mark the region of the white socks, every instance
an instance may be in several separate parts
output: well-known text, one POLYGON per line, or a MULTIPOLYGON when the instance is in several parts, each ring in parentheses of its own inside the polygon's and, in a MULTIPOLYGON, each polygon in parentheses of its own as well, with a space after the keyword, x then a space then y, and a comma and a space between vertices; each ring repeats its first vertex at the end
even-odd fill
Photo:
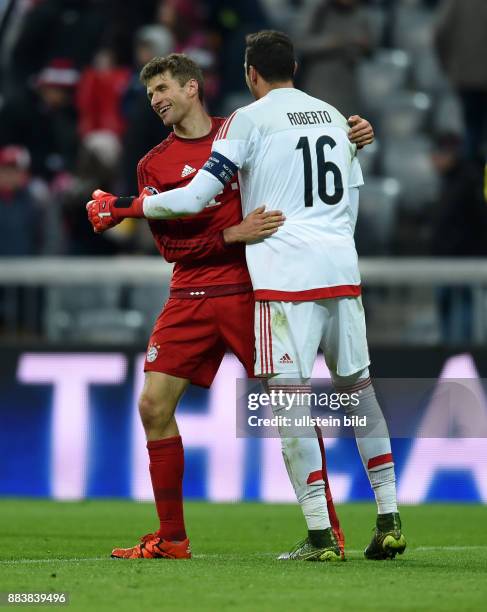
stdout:
POLYGON ((355 427, 356 441, 361 458, 375 496, 379 515, 397 511, 397 503, 393 457, 391 451, 390 439, 386 423, 376 397, 369 375, 368 368, 348 377, 334 376, 333 381, 337 391, 350 393, 352 392, 359 393, 359 402, 357 406, 349 406, 345 408, 347 415, 367 416, 367 428, 366 433, 361 427, 355 427))
POLYGON ((379 470, 369 470, 369 479, 375 495, 378 510, 378 514, 385 514, 399 511, 398 510, 396 492, 394 466, 392 465, 379 470))
MULTIPOLYGON (((283 437, 290 432, 283 431, 279 426, 279 432, 281 436, 281 449, 288 474, 300 505, 309 530, 320 530, 330 527, 330 520, 328 512, 323 473, 323 460, 317 434, 313 427, 300 427, 299 431, 304 437, 283 437)), ((286 393, 309 392, 309 385, 301 384, 299 380, 292 381, 288 379, 281 381, 278 376, 269 381, 269 390, 282 390, 286 393)), ((309 405, 302 406, 299 401, 295 401, 288 411, 284 406, 273 405, 273 414, 297 418, 310 414, 309 405)))

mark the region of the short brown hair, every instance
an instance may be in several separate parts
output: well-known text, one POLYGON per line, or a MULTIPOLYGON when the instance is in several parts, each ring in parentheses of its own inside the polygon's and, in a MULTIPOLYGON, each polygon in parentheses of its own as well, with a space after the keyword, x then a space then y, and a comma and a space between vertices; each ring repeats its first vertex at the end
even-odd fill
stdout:
POLYGON ((271 83, 287 81, 293 79, 295 68, 295 57, 293 44, 290 38, 284 33, 273 30, 264 30, 256 33, 247 35, 246 42, 245 60, 248 72, 249 67, 253 66, 257 71, 267 82, 271 83))
POLYGON ((169 72, 173 78, 179 82, 180 86, 184 86, 190 79, 196 80, 198 84, 198 95, 201 102, 204 96, 204 81, 202 72, 200 68, 191 58, 184 54, 173 53, 164 57, 155 57, 148 62, 142 69, 140 73, 140 80, 145 87, 152 78, 165 72, 169 72))

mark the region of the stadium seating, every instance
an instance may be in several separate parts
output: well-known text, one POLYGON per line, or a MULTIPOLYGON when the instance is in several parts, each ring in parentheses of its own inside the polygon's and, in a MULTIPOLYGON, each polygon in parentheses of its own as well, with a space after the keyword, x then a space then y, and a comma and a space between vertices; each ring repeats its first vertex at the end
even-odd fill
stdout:
POLYGON ((450 87, 445 75, 442 71, 433 48, 430 46, 418 52, 414 52, 412 56, 412 77, 414 84, 419 90, 438 95, 444 94, 449 91, 450 87))
POLYGON ((379 128, 380 134, 386 142, 395 139, 409 138, 419 133, 425 128, 431 106, 431 99, 427 94, 419 92, 398 92, 387 97, 387 105, 382 108, 379 128))
POLYGON ((161 310, 168 297, 169 288, 164 282, 160 286, 146 285, 141 285, 130 288, 128 295, 128 305, 129 309, 143 314, 143 326, 145 337, 149 337, 153 324, 161 310))
POLYGON ((377 166, 379 158, 379 154, 381 143, 376 139, 372 144, 362 149, 358 152, 358 156, 362 170, 364 176, 371 176, 377 173, 377 166))
POLYGON ((438 133, 443 132, 454 132, 460 135, 464 133, 464 122, 461 107, 457 95, 450 91, 438 97, 436 101, 434 113, 432 117, 432 125, 434 132, 438 133))
POLYGON ((357 224, 356 233, 357 248, 360 255, 377 255, 389 252, 398 210, 400 193, 400 184, 396 179, 371 177, 360 190, 360 213, 357 224))
POLYGON ((120 308, 123 287, 114 285, 102 287, 86 286, 75 286, 49 287, 46 293, 47 302, 45 327, 49 340, 56 341, 83 341, 109 343, 131 342, 139 338, 142 330, 144 316, 138 311, 120 308))
POLYGON ((430 156, 432 145, 431 140, 425 136, 414 136, 396 141, 392 140, 384 144, 382 163, 385 174, 397 179, 401 187, 401 206, 410 211, 420 211, 424 206, 434 201, 438 190, 438 178, 432 164, 430 156))
POLYGON ((432 27, 434 19, 434 13, 423 7, 418 2, 409 0, 403 1, 398 3, 395 14, 395 20, 393 32, 393 37, 394 45, 398 48, 403 49, 412 53, 421 49, 422 50, 431 46, 432 34, 432 27))
POLYGON ((408 54, 401 50, 388 50, 382 49, 377 52, 372 59, 364 62, 360 66, 358 72, 360 95, 369 112, 373 112, 387 105, 388 97, 394 93, 403 89, 406 84, 410 64, 408 54))

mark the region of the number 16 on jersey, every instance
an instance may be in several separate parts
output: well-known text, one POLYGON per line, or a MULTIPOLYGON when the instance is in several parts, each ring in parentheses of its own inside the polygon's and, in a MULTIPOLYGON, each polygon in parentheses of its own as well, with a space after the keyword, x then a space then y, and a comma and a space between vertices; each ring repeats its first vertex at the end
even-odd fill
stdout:
POLYGON ((343 183, 341 171, 335 163, 326 160, 326 149, 331 150, 337 145, 336 141, 328 135, 323 135, 317 138, 313 153, 310 146, 309 138, 304 136, 299 139, 295 149, 302 149, 304 169, 304 199, 305 207, 310 207, 314 205, 313 191, 314 182, 317 178, 317 193, 322 202, 328 205, 334 205, 340 202, 343 196, 343 183), (331 194, 327 192, 327 174, 332 174, 334 188, 331 194), (316 179, 313 175, 312 160, 312 154, 316 155, 317 175, 316 179))

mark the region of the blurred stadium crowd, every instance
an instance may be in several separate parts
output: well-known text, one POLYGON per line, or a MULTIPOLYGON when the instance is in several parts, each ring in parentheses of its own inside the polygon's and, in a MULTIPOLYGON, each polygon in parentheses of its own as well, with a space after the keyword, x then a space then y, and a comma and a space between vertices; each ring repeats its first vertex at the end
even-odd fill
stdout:
POLYGON ((338 107, 344 115, 361 113, 372 121, 378 140, 360 154, 367 184, 361 191, 361 212, 356 233, 360 255, 427 255, 478 256, 487 254, 487 217, 483 190, 487 112, 487 6, 486 0, 127 0, 0 0, 0 216, 0 256, 57 255, 151 254, 155 252, 145 224, 127 221, 101 238, 92 234, 83 206, 96 186, 121 195, 136 192, 136 161, 168 134, 153 112, 137 77, 141 67, 152 57, 176 51, 189 54, 203 67, 206 79, 206 103, 211 113, 223 115, 250 101, 243 78, 244 34, 266 28, 281 29, 293 36, 301 63, 296 85, 338 107))

